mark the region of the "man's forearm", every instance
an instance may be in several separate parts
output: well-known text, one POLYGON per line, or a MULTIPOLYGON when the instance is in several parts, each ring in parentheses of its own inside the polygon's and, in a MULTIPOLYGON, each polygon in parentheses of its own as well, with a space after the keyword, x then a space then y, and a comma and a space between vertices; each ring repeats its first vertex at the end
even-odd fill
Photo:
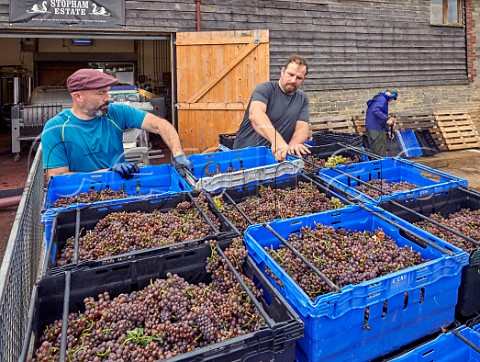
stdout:
POLYGON ((166 144, 169 148, 171 152, 173 157, 174 157, 180 154, 184 153, 178 134, 173 126, 169 122, 168 125, 160 129, 160 135, 166 144))
POLYGON ((166 120, 155 116, 149 113, 148 112, 142 125, 142 129, 158 134, 162 137, 163 140, 169 148, 171 152, 173 157, 178 155, 184 153, 179 137, 178 133, 172 124, 166 120))
POLYGON ((286 147, 287 144, 280 133, 275 129, 271 122, 266 115, 261 119, 251 120, 254 130, 260 135, 269 141, 275 148, 286 147))
POLYGON ((308 131, 306 134, 303 132, 295 132, 289 144, 302 144, 306 142, 308 138, 308 131))

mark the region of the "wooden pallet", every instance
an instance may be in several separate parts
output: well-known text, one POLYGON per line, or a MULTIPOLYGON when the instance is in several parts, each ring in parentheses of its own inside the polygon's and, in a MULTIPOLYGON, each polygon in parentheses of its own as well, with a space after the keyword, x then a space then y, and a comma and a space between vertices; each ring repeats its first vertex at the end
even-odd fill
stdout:
POLYGON ((361 134, 366 134, 365 119, 365 114, 357 114, 359 115, 354 115, 353 118, 354 126, 355 124, 356 133, 361 134))
POLYGON ((404 130, 429 130, 437 127, 437 122, 436 124, 435 118, 433 114, 429 112, 423 113, 400 113, 396 115, 396 124, 399 129, 404 130))
POLYGON ((340 116, 338 117, 334 117, 310 118, 310 124, 312 132, 323 131, 327 131, 325 130, 344 133, 356 133, 355 128, 351 117, 340 116))
MULTIPOLYGON (((396 120, 395 129, 400 130, 418 130, 420 131, 429 130, 432 136, 440 150, 448 150, 442 134, 436 122, 433 114, 429 112, 424 113, 408 113, 390 114, 397 119, 396 120)), ((353 116, 353 121, 355 125, 356 131, 359 134, 366 134, 365 121, 365 114, 360 114, 353 116)))
POLYGON ((422 131, 429 130, 435 142, 441 151, 444 151, 448 149, 447 145, 433 113, 431 112, 423 112, 417 113, 409 112, 407 113, 400 113, 396 115, 396 127, 401 130, 414 130, 422 131))
POLYGON ((467 112, 459 111, 453 111, 451 112, 434 112, 435 118, 438 123, 439 128, 445 140, 448 150, 454 150, 480 147, 480 138, 471 118, 467 112))

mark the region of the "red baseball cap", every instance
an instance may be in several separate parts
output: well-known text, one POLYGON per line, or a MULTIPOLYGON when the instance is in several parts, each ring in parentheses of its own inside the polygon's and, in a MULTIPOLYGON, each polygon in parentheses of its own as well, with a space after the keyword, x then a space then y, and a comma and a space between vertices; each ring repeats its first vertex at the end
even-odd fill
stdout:
POLYGON ((66 83, 68 90, 70 93, 81 90, 89 90, 107 87, 116 83, 120 81, 118 79, 103 72, 95 69, 79 69, 68 78, 66 83))

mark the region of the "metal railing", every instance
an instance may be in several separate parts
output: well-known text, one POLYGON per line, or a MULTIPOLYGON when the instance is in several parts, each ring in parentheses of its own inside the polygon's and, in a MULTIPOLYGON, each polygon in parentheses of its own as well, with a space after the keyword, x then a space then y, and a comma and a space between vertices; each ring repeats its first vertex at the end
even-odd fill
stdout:
POLYGON ((28 317, 30 300, 33 287, 37 280, 42 260, 41 256, 44 250, 43 235, 43 227, 41 223, 41 214, 44 197, 44 184, 41 148, 39 148, 33 161, 16 214, 7 245, 0 270, 0 361, 17 361, 21 353, 28 317))

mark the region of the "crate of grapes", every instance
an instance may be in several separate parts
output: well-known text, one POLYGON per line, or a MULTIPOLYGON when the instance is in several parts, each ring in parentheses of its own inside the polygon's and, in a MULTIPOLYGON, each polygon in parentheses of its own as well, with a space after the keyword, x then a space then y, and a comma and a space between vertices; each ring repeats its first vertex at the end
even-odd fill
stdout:
POLYGON ((152 254, 168 252, 173 249, 184 248, 194 248, 204 243, 206 239, 226 240, 239 234, 238 230, 221 214, 208 194, 177 193, 110 205, 92 205, 81 208, 66 210, 59 213, 52 224, 51 238, 44 263, 43 274, 52 273, 59 269, 67 269, 85 266, 91 267, 101 264, 116 262, 126 258, 136 258, 152 254))
POLYGON ((297 342, 296 361, 350 361, 362 356, 362 360, 370 360, 394 351, 453 322, 462 267, 468 263, 467 253, 373 205, 367 206, 356 205, 343 208, 249 227, 243 235, 249 254, 259 267, 301 317, 305 325, 305 336, 297 342))
POLYGON ((272 221, 276 219, 286 219, 296 216, 306 215, 312 213, 341 208, 345 206, 342 195, 337 194, 333 188, 326 187, 304 174, 299 174, 287 178, 283 178, 259 184, 247 185, 240 187, 228 188, 216 193, 210 193, 216 206, 227 219, 242 233, 249 225, 272 221))
POLYGON ((162 165, 153 165, 139 168, 140 172, 133 174, 131 179, 124 179, 117 173, 113 171, 85 173, 79 173, 55 176, 49 182, 46 195, 45 206, 45 210, 52 211, 57 208, 61 208, 63 210, 71 205, 86 204, 97 202, 104 202, 106 205, 116 195, 109 195, 116 191, 121 191, 117 197, 135 197, 162 194, 172 192, 185 192, 192 191, 191 187, 185 181, 178 173, 172 165, 168 164, 162 165))
POLYGON ((392 199, 401 199, 415 197, 421 197, 435 192, 439 192, 460 186, 468 187, 468 180, 398 157, 394 157, 347 165, 341 165, 327 169, 321 169, 317 175, 321 180, 343 191, 353 201, 375 204, 392 199))
MULTIPOLYGON (((368 161, 369 159, 368 153, 359 148, 353 147, 345 147, 338 143, 309 147, 310 154, 303 155, 304 165, 303 172, 309 175, 315 174, 322 168, 327 168, 339 165, 343 165, 368 161)), ((287 155, 287 160, 294 159, 295 156, 287 155)), ((372 154, 369 154, 375 158, 379 158, 372 154)))
POLYGON ((195 190, 200 190, 209 192, 218 190, 229 187, 241 186, 251 183, 257 183, 299 173, 303 167, 303 160, 298 159, 290 161, 277 162, 271 150, 265 147, 247 147, 247 148, 222 152, 218 152, 206 154, 196 154, 188 156, 193 165, 192 173, 187 171, 186 179, 195 190))
POLYGON ((127 180, 122 178, 119 174, 113 171, 69 174, 52 177, 48 185, 42 218, 42 222, 45 226, 47 244, 50 236, 51 225, 55 216, 61 211, 83 207, 90 204, 101 205, 107 205, 146 198, 155 195, 193 191, 190 186, 178 173, 172 165, 164 164, 141 167, 139 173, 134 174, 132 178, 127 180))
POLYGON ((68 270, 44 277, 34 286, 21 360, 26 360, 141 361, 167 359, 171 361, 294 361, 295 340, 303 336, 303 322, 249 258, 240 239, 234 239, 223 247, 210 243, 189 251, 177 250, 176 254, 160 255, 87 269, 68 270))
POLYGON ((472 328, 465 325, 463 325, 453 330, 441 334, 434 339, 402 353, 389 359, 390 362, 411 362, 434 361, 438 362, 459 361, 480 362, 480 325, 476 326, 472 328))
POLYGON ((480 299, 477 294, 480 289, 480 275, 478 271, 480 264, 480 193, 462 188, 454 188, 420 198, 410 198, 402 200, 384 202, 379 204, 380 207, 460 248, 470 254, 469 265, 465 266, 462 272, 462 278, 456 310, 457 314, 457 319, 461 320, 480 313, 480 299))

